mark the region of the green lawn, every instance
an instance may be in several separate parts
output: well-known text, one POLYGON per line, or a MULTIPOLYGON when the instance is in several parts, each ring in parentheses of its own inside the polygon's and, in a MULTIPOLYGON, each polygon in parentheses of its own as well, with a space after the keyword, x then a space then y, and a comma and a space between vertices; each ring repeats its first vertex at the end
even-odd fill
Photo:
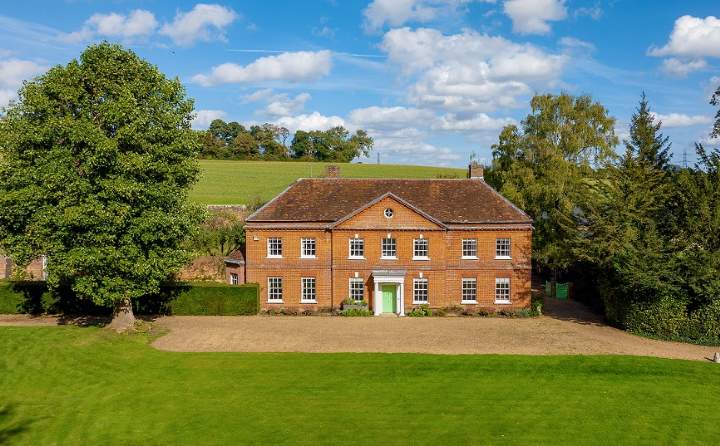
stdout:
POLYGON ((720 366, 709 363, 626 357, 433 356, 429 355, 172 353, 153 350, 144 335, 118 336, 101 329, 68 327, 22 328, 0 328, 0 444, 309 444, 487 444, 714 444, 720 436, 720 366))
MULTIPOLYGON (((253 201, 267 201, 283 190, 297 179, 323 176, 327 163, 307 162, 230 161, 224 160, 200 160, 202 175, 200 181, 191 193, 191 200, 203 204, 247 204, 253 201)), ((341 176, 357 178, 435 178, 439 175, 453 175, 461 178, 466 175, 463 169, 397 165, 357 164, 340 164, 341 176)))

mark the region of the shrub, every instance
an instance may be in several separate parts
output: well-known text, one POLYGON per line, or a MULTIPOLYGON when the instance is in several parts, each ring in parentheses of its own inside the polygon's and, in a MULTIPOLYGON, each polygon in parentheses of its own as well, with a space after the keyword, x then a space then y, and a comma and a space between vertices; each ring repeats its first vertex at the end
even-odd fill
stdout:
POLYGON ((410 317, 428 317, 433 315, 433 312, 427 304, 424 304, 414 308, 409 313, 405 314, 410 317))
POLYGON ((683 303, 669 297, 665 297, 655 302, 645 303, 638 303, 631 305, 625 319, 625 325, 628 331, 638 334, 645 335, 667 339, 676 339, 680 337, 687 325, 688 320, 685 306, 683 303))
POLYGON ((696 310, 689 314, 687 323, 681 334, 683 338, 691 339, 701 343, 712 344, 720 344, 720 301, 715 301, 696 310))
POLYGON ((170 300, 167 306, 167 314, 180 315, 253 315, 259 312, 259 288, 257 284, 249 284, 237 286, 215 283, 191 283, 189 284, 180 284, 169 287, 165 292, 170 294, 170 300))
POLYGON ((530 310, 530 315, 535 316, 541 316, 543 312, 544 308, 544 298, 543 293, 532 293, 531 300, 530 310))
POLYGON ((341 316, 348 317, 364 317, 373 316, 373 314, 370 310, 364 309, 359 309, 354 308, 350 309, 344 310, 339 313, 341 316))
MULTIPOLYGON (((159 294, 134 303, 134 311, 139 314, 209 315, 238 315, 257 314, 259 307, 259 295, 258 286, 253 284, 237 286, 209 282, 198 282, 194 283, 174 283, 163 286, 159 294)), ((0 282, 0 313, 56 314, 109 316, 113 312, 109 306, 99 306, 87 300, 77 298, 70 290, 62 290, 56 294, 48 292, 45 282, 0 282)))

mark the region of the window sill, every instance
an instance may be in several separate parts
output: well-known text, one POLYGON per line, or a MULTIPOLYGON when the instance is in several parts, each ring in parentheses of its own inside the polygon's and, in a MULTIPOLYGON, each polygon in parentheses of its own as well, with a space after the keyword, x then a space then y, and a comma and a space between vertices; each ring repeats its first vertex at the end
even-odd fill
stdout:
POLYGON ((417 261, 430 261, 430 258, 426 256, 414 256, 412 259, 412 260, 417 261))
POLYGON ((281 304, 284 302, 281 300, 268 300, 267 303, 270 304, 281 304))
POLYGON ((318 257, 314 256, 302 256, 299 258, 304 259, 315 259, 318 257))
POLYGON ((465 300, 461 301, 461 304, 471 305, 472 304, 476 304, 478 303, 477 300, 465 300))
POLYGON ((393 257, 385 256, 381 256, 381 260, 396 260, 399 258, 396 256, 391 256, 393 257))
POLYGON ((428 303, 428 301, 413 301, 412 304, 415 305, 427 305, 428 303))
POLYGON ((348 260, 365 260, 365 258, 363 255, 362 257, 358 256, 350 256, 349 255, 348 260))
POLYGON ((301 300, 300 303, 303 304, 317 304, 317 301, 315 300, 301 300))
POLYGON ((510 256, 495 256, 495 260, 510 260, 513 258, 510 256))
POLYGON ((281 255, 268 255, 267 258, 274 259, 281 259, 284 257, 281 255))
POLYGON ((478 257, 476 256, 462 256, 461 258, 464 260, 478 260, 478 257))
POLYGON ((501 301, 495 300, 495 304, 498 305, 507 305, 511 304, 511 301, 501 301))

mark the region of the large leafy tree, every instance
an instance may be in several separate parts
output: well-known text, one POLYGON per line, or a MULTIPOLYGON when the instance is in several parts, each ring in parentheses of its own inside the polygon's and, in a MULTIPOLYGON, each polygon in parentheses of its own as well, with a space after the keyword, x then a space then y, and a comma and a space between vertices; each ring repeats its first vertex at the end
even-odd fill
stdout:
POLYGON ((186 204, 188 190, 198 177, 197 153, 198 141, 190 127, 194 104, 177 79, 168 79, 155 67, 119 45, 103 43, 88 47, 79 58, 64 66, 57 66, 21 88, 18 102, 10 106, 0 124, 0 245, 21 265, 42 254, 48 255, 48 283, 53 290, 69 287, 78 295, 100 304, 112 304, 116 310, 112 326, 118 329, 130 328, 134 320, 131 301, 158 292, 160 285, 188 261, 188 252, 181 247, 202 220, 202 211, 186 204))
POLYGON ((547 94, 533 97, 531 101, 531 113, 518 125, 509 125, 502 130, 497 144, 493 145, 493 165, 486 176, 487 180, 505 196, 527 212, 534 220, 533 258, 540 266, 558 270, 567 269, 575 260, 573 249, 582 233, 580 229, 586 219, 588 201, 594 199, 592 191, 596 167, 605 163, 615 155, 613 147, 619 142, 614 132, 615 121, 601 104, 595 102, 588 96, 575 97, 567 94, 553 95, 547 94))
POLYGON ((343 127, 336 127, 323 131, 318 130, 309 132, 298 130, 295 135, 290 147, 293 157, 299 159, 313 159, 319 161, 349 162, 360 156, 368 156, 374 144, 373 138, 368 135, 364 130, 358 130, 353 134, 343 127))

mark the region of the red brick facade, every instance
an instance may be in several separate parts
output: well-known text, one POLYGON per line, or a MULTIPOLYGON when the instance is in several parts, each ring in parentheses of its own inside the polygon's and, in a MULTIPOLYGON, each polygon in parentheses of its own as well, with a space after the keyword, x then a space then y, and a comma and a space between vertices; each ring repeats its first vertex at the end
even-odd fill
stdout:
MULTIPOLYGON (((525 217, 525 221, 452 223, 440 221, 429 214, 434 210, 419 209, 395 194, 387 194, 333 222, 291 221, 264 221, 262 211, 248 219, 246 230, 246 276, 248 282, 260 284, 260 300, 263 308, 287 308, 315 310, 340 308, 342 301, 350 295, 350 279, 363 283, 363 297, 372 310, 381 307, 381 282, 394 286, 398 304, 393 312, 404 314, 422 303, 414 300, 415 282, 420 281, 418 289, 427 283, 427 303, 431 308, 462 307, 473 311, 482 308, 499 310, 528 308, 530 303, 531 261, 531 222, 525 217), (314 279, 314 302, 302 301, 302 278, 314 279), (270 277, 282 279, 281 299, 269 300, 269 281, 270 277), (396 258, 383 258, 381 250, 383 239, 395 239, 396 258), (363 258, 350 258, 350 240, 363 240, 363 258), (315 257, 303 256, 301 252, 302 239, 314 240, 315 257), (281 240, 281 257, 269 255, 269 241, 272 237, 281 240), (422 240, 421 245, 427 244, 427 257, 414 257, 415 240, 422 240), (510 256, 496 257, 499 238, 502 246, 509 239, 510 256), (475 245, 475 258, 463 258, 463 240, 468 240, 468 250, 475 245), (463 301, 463 278, 466 283, 466 296, 472 296, 473 282, 476 289, 473 302, 463 301), (505 298, 504 288, 508 288, 509 300, 505 298), (385 214, 389 208, 392 214, 389 218, 385 214)), ((307 295, 313 294, 306 282, 307 295)), ((417 295, 422 298, 424 293, 419 290, 417 295)))

